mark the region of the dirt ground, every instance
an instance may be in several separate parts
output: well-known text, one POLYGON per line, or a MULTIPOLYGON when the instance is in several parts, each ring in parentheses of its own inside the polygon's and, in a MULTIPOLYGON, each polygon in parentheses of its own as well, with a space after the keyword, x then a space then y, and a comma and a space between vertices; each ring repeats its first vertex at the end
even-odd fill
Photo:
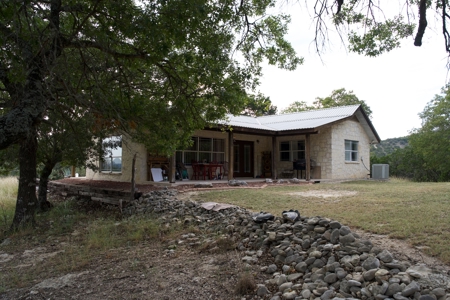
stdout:
MULTIPOLYGON (((145 242, 135 246, 112 249, 89 263, 79 265, 74 272, 67 274, 58 273, 56 265, 54 270, 43 270, 43 278, 35 281, 30 285, 19 289, 0 292, 0 299, 196 299, 252 299, 252 296, 244 296, 235 293, 238 288, 244 289, 250 282, 244 278, 254 278, 254 283, 263 283, 267 276, 258 271, 260 267, 271 263, 267 257, 261 257, 258 265, 245 266, 240 259, 244 254, 233 250, 215 249, 206 245, 190 246, 200 239, 199 233, 183 234, 178 236, 153 242, 145 242)), ((8 272, 13 277, 32 268, 39 268, 40 261, 59 255, 64 255, 63 250, 71 237, 63 236, 32 243, 30 248, 22 249, 16 253, 10 253, 6 250, 8 246, 0 245, 0 272, 8 272)), ((431 267, 448 272, 450 268, 435 258, 426 256, 420 249, 414 248, 404 241, 390 239, 386 236, 372 234, 353 229, 359 234, 371 240, 374 245, 387 249, 398 259, 408 261, 412 264, 424 263, 431 267)), ((182 198, 189 197, 189 193, 195 193, 190 186, 178 186, 177 189, 184 192, 182 198)), ((148 186, 137 186, 143 193, 160 187, 148 186)), ((125 189, 130 187, 128 183, 114 184, 114 188, 125 189)), ((250 184, 254 188, 263 188, 264 182, 250 184)), ((226 188, 226 183, 214 186, 218 188, 226 188)), ((106 187, 110 182, 95 182, 106 187)), ((76 229, 71 235, 77 235, 76 229)))

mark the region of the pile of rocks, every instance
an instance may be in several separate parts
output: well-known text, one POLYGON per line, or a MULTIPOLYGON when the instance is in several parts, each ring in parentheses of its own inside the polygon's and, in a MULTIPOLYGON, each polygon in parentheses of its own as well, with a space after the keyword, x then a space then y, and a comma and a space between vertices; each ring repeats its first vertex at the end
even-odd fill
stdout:
MULTIPOLYGON (((191 201, 181 201, 176 199, 176 190, 153 191, 124 208, 124 214, 130 215, 141 214, 158 214, 163 222, 167 224, 179 223, 197 226, 205 232, 215 233, 220 232, 227 235, 243 253, 242 261, 246 264, 260 265, 260 271, 271 277, 266 282, 258 284, 254 299, 343 299, 406 299, 433 300, 450 299, 450 281, 447 274, 435 272, 424 265, 411 265, 407 262, 400 262, 388 251, 373 246, 371 242, 362 238, 345 226, 336 221, 321 217, 301 217, 295 222, 278 217, 263 223, 257 223, 253 220, 256 214, 238 207, 225 207, 204 204, 191 201), (271 257, 271 263, 263 262, 263 257, 271 257)), ((201 243, 197 238, 196 243, 201 243)))

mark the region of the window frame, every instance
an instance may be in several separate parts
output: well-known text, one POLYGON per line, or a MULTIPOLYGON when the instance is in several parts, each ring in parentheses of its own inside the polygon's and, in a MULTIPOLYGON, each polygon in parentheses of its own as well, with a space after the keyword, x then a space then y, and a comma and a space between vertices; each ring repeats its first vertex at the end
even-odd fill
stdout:
POLYGON ((344 140, 344 147, 345 151, 344 156, 345 162, 350 162, 355 163, 353 162, 358 162, 359 156, 359 142, 354 140, 346 140, 348 139, 344 140))
POLYGON ((179 150, 176 151, 176 161, 181 161, 184 165, 189 166, 192 164, 192 160, 201 161, 205 158, 207 162, 216 161, 222 164, 225 160, 225 150, 226 148, 225 139, 195 136, 191 137, 193 144, 189 149, 179 150))
POLYGON ((121 173, 123 165, 123 158, 122 135, 113 135, 102 139, 103 155, 100 159, 99 169, 101 173, 121 173), (109 147, 104 147, 105 140, 111 140, 115 139, 115 137, 120 145, 115 148, 109 147), (120 158, 120 169, 115 169, 114 166, 119 165, 113 161, 120 158), (108 166, 108 168, 105 167, 108 166))
POLYGON ((279 160, 282 161, 293 161, 299 159, 305 159, 306 157, 306 144, 305 140, 290 140, 288 141, 280 141, 279 144, 279 160), (286 146, 288 146, 288 149, 286 150, 286 146), (298 154, 303 153, 302 156, 298 154), (300 142, 302 145, 299 147, 300 142), (285 150, 281 150, 284 148, 285 150))

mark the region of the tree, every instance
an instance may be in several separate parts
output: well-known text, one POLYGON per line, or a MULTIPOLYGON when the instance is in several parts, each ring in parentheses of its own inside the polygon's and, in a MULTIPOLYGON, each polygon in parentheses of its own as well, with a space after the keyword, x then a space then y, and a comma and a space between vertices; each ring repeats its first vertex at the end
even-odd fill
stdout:
POLYGON ((434 97, 419 115, 422 120, 422 127, 418 129, 413 130, 409 139, 411 147, 424 158, 424 164, 419 167, 424 167, 434 171, 434 175, 432 181, 450 181, 450 164, 446 163, 450 160, 450 145, 449 141, 450 133, 450 86, 447 86, 442 89, 442 94, 434 97))
POLYGON ((252 94, 248 95, 246 101, 245 108, 242 114, 244 115, 257 117, 262 116, 269 115, 273 115, 277 113, 277 107, 272 105, 272 103, 269 97, 265 97, 263 94, 260 93, 256 94, 252 94))
POLYGON ((390 175, 395 176, 408 178, 415 181, 424 182, 450 181, 450 166, 447 162, 449 161, 450 157, 449 153, 450 149, 449 143, 450 129, 450 88, 447 86, 442 89, 442 95, 437 95, 427 104, 422 113, 419 114, 422 119, 422 127, 417 129, 412 130, 406 147, 397 149, 390 154, 381 157, 371 156, 371 163, 388 163, 390 166, 390 175))
POLYGON ((274 1, 253 1, 165 0, 136 2, 131 0, 117 1, 91 0, 35 0, 31 1, 1 1, 0 6, 0 37, 2 50, 0 54, 0 150, 19 144, 20 176, 16 210, 12 228, 17 228, 23 224, 33 223, 37 200, 35 194, 36 156, 38 144, 38 128, 50 110, 59 110, 63 104, 71 111, 80 111, 95 117, 100 127, 112 126, 130 133, 133 138, 144 143, 150 150, 157 149, 161 152, 172 153, 186 141, 192 132, 213 121, 223 118, 226 113, 239 113, 244 105, 245 91, 255 88, 261 72, 260 63, 266 58, 270 64, 293 70, 301 61, 285 38, 289 17, 285 15, 267 15, 266 10, 274 5, 274 1), (245 59, 240 64, 235 58, 235 52, 245 59))
POLYGON ((314 109, 314 107, 310 106, 304 101, 296 101, 292 103, 286 108, 281 111, 282 114, 290 113, 294 113, 314 109))
POLYGON ((290 104, 287 108, 282 111, 282 113, 291 113, 310 110, 328 108, 342 106, 360 104, 368 116, 371 117, 372 112, 369 106, 365 102, 364 100, 359 100, 357 96, 353 94, 353 91, 347 92, 345 88, 343 88, 336 90, 332 91, 331 95, 327 97, 323 98, 317 97, 312 106, 309 106, 306 102, 302 101, 297 101, 290 104))
POLYGON ((349 40, 349 47, 350 51, 369 56, 377 56, 400 46, 400 40, 413 36, 415 31, 414 46, 421 46, 428 25, 427 16, 438 20, 441 24, 446 51, 450 53, 450 35, 447 24, 450 19, 449 11, 450 7, 449 1, 431 0, 404 0, 403 4, 399 3, 400 11, 393 14, 387 7, 389 2, 380 4, 370 0, 355 0, 351 1, 333 0, 320 1, 316 0, 313 13, 315 22, 315 46, 319 53, 329 39, 329 27, 334 25, 341 36, 347 33, 349 40), (418 16, 415 15, 418 10, 418 16))
POLYGON ((365 102, 364 100, 360 100, 357 96, 353 94, 353 91, 349 91, 347 92, 345 88, 341 88, 333 91, 330 96, 323 98, 317 97, 312 106, 316 109, 328 108, 333 107, 360 104, 368 116, 371 117, 372 112, 369 106, 365 102))
MULTIPOLYGON (((66 166, 80 166, 84 167, 87 165, 92 169, 97 169, 97 165, 91 162, 102 156, 102 148, 98 144, 102 137, 113 129, 103 127, 102 130, 94 126, 94 120, 91 115, 87 114, 82 111, 60 107, 59 109, 53 110, 49 110, 47 116, 38 128, 38 141, 37 162, 39 167, 39 183, 37 205, 38 211, 46 211, 52 206, 47 199, 47 191, 49 178, 57 164, 62 164, 66 166)), ((63 105, 63 100, 59 103, 63 105)))

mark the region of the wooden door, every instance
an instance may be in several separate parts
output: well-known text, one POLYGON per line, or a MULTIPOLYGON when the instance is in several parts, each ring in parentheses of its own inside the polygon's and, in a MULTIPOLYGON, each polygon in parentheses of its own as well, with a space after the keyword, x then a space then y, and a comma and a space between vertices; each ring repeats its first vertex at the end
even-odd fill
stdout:
POLYGON ((254 142, 246 141, 235 141, 233 148, 234 153, 233 172, 233 177, 254 177, 254 142))

